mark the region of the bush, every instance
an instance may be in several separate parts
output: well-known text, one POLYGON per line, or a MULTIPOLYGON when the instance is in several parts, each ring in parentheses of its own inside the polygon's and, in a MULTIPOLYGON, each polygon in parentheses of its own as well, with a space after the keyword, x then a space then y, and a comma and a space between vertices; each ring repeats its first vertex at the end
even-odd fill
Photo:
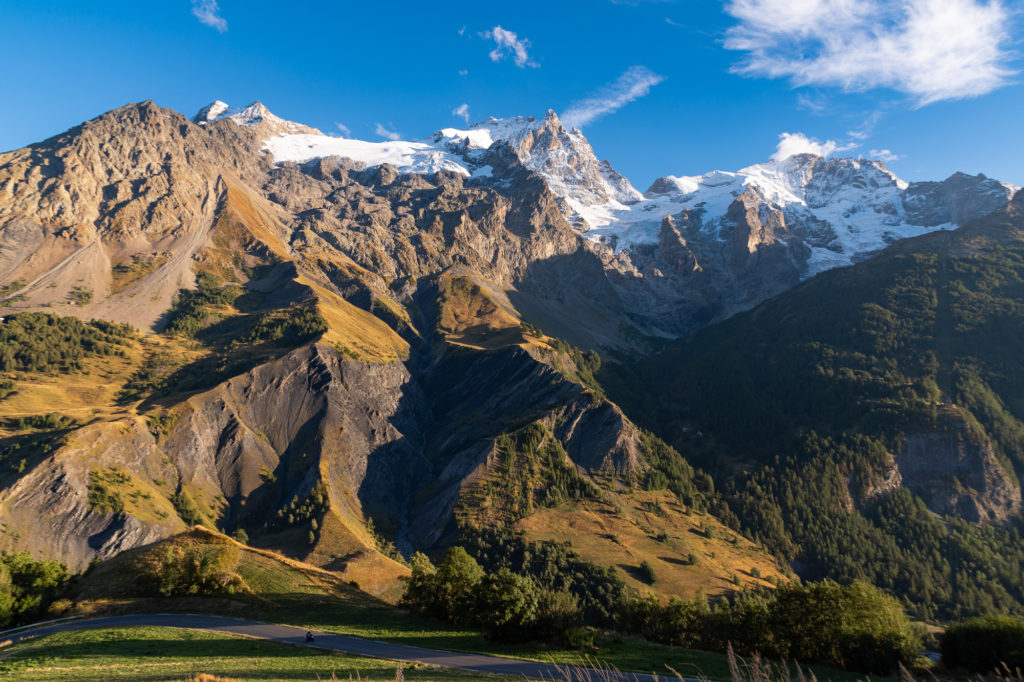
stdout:
POLYGON ((235 545, 225 545, 217 547, 184 547, 168 546, 160 563, 151 569, 140 574, 138 580, 139 585, 148 592, 154 591, 164 597, 195 595, 205 596, 233 594, 246 588, 244 582, 235 571, 240 559, 240 552, 235 545))
POLYGON ((424 554, 416 552, 410 562, 412 570, 402 604, 415 612, 452 623, 465 624, 473 621, 476 588, 484 577, 484 571, 474 559, 461 547, 453 547, 448 550, 443 561, 436 569, 424 554))
POLYGON ((571 645, 569 638, 569 633, 583 624, 584 620, 584 615, 577 598, 567 590, 555 590, 540 588, 537 621, 535 627, 535 632, 538 638, 547 641, 557 641, 564 645, 571 645))
POLYGON ((1024 667, 1024 620, 1005 616, 988 616, 969 620, 950 626, 941 639, 942 663, 951 668, 963 668, 973 672, 984 673, 1000 668, 1003 663, 1011 668, 1024 667))
POLYGON ((912 663, 920 646, 919 639, 899 601, 870 585, 859 581, 844 587, 828 580, 820 583, 790 584, 778 589, 740 592, 719 601, 712 608, 703 600, 684 602, 674 599, 663 605, 655 598, 634 599, 619 609, 618 624, 621 629, 640 634, 654 641, 698 649, 725 652, 731 644, 740 655, 760 654, 771 658, 829 665, 870 673, 885 673, 912 663))
POLYGON ((639 564, 639 576, 642 581, 648 585, 652 585, 656 582, 657 578, 653 565, 646 559, 639 564))
POLYGON ((911 664, 919 647, 918 639, 900 602, 877 588, 859 581, 844 587, 830 580, 804 585, 791 584, 778 589, 769 612, 769 622, 775 644, 774 654, 779 658, 832 665, 863 672, 884 673, 896 669, 899 663, 911 664))
POLYGON ((0 556, 0 627, 32 621, 44 613, 46 608, 69 580, 70 575, 63 564, 53 560, 35 561, 27 551, 10 554, 3 552, 0 556))
POLYGON ((497 641, 512 641, 528 639, 532 633, 539 613, 540 590, 530 578, 514 574, 505 567, 495 573, 484 577, 476 591, 476 615, 488 638, 497 641))

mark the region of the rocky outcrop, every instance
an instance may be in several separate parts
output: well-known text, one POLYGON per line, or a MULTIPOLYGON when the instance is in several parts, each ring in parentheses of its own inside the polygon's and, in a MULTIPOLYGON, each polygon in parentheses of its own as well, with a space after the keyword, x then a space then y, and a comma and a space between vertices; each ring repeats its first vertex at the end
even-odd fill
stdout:
POLYGON ((908 435, 903 449, 894 454, 895 467, 904 486, 924 501, 928 508, 937 513, 958 517, 977 523, 995 523, 1004 521, 1021 510, 1021 490, 1001 465, 991 445, 973 443, 962 433, 908 435))
POLYGON ((0 490, 0 549, 26 550, 40 557, 58 558, 74 570, 82 570, 92 558, 106 559, 126 549, 146 544, 184 530, 185 525, 178 517, 167 498, 174 489, 175 471, 140 418, 101 422, 74 431, 57 451, 36 464, 10 486, 0 490), (118 512, 110 508, 100 509, 90 494, 97 484, 102 485, 125 505, 125 511, 118 512))

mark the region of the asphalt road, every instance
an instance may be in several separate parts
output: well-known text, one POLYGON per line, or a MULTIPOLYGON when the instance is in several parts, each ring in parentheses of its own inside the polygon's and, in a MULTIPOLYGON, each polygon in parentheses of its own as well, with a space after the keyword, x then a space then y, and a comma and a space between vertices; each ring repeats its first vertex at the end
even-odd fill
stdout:
POLYGON ((106 627, 136 627, 151 626, 183 628, 231 634, 376 658, 420 663, 475 672, 500 674, 550 680, 572 680, 582 682, 644 682, 667 681, 665 677, 636 673, 618 673, 585 669, 569 670, 552 664, 430 649, 343 635, 314 631, 315 643, 304 642, 305 630, 294 627, 216 616, 193 614, 140 614, 67 621, 43 625, 30 629, 0 635, 0 643, 9 641, 13 644, 58 632, 106 627))

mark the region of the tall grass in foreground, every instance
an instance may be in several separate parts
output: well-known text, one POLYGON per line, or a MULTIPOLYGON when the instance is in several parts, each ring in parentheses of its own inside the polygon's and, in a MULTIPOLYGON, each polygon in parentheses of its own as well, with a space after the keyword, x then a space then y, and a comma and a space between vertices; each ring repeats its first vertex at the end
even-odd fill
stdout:
MULTIPOLYGON (((723 680, 718 682, 819 682, 813 671, 804 671, 799 665, 789 666, 785 664, 766 661, 755 655, 747 659, 737 656, 730 645, 727 652, 730 680, 723 680)), ((596 660, 585 660, 585 666, 555 666, 557 672, 552 677, 546 678, 552 682, 633 682, 639 678, 634 673, 623 673, 596 660)), ((1020 668, 1012 669, 1004 664, 1002 668, 988 675, 978 675, 968 678, 956 678, 960 680, 968 679, 972 682, 1024 682, 1024 671, 1020 668)), ((654 675, 655 680, 663 679, 667 682, 682 682, 687 679, 713 682, 701 674, 696 678, 687 678, 670 667, 671 675, 662 676, 654 675)), ((917 682, 912 673, 901 665, 899 671, 900 682, 917 682)), ((203 675, 191 678, 195 682, 234 682, 222 678, 203 675)), ((393 682, 405 682, 403 664, 399 663, 393 682)), ((333 671, 330 678, 323 679, 317 676, 317 682, 342 682, 333 671)), ((348 682, 373 682, 368 678, 361 678, 357 672, 355 677, 349 675, 348 682)), ((939 678, 929 673, 930 679, 937 682, 939 678)), ((869 682, 871 678, 865 677, 865 681, 869 682)))

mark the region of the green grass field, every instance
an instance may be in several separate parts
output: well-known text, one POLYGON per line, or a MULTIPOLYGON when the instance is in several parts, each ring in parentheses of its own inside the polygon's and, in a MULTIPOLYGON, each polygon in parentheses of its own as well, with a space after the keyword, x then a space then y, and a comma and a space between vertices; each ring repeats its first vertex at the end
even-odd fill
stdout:
MULTIPOLYGON (((597 662, 621 670, 671 675, 670 668, 686 676, 726 681, 730 676, 727 658, 723 655, 654 644, 634 639, 600 638, 596 648, 582 651, 541 644, 497 644, 487 641, 480 632, 420 618, 355 589, 332 574, 267 552, 243 547, 237 570, 251 591, 226 598, 214 597, 138 598, 134 576, 162 554, 164 543, 149 548, 130 551, 100 564, 84 576, 77 600, 88 615, 109 615, 120 613, 192 612, 245 618, 423 647, 582 666, 597 662)), ((169 541, 209 547, 238 544, 221 535, 196 528, 169 541)), ((850 682, 864 677, 829 669, 813 669, 820 681, 850 682)))
MULTIPOLYGON (((203 674, 234 680, 331 680, 332 673, 340 680, 390 681, 395 679, 397 662, 310 650, 301 647, 234 636, 174 628, 145 627, 141 628, 111 628, 60 633, 0 650, 0 677, 6 681, 115 680, 184 680, 203 674)), ((435 668, 419 664, 404 664, 404 679, 425 681, 510 680, 519 678, 493 676, 435 668)))

